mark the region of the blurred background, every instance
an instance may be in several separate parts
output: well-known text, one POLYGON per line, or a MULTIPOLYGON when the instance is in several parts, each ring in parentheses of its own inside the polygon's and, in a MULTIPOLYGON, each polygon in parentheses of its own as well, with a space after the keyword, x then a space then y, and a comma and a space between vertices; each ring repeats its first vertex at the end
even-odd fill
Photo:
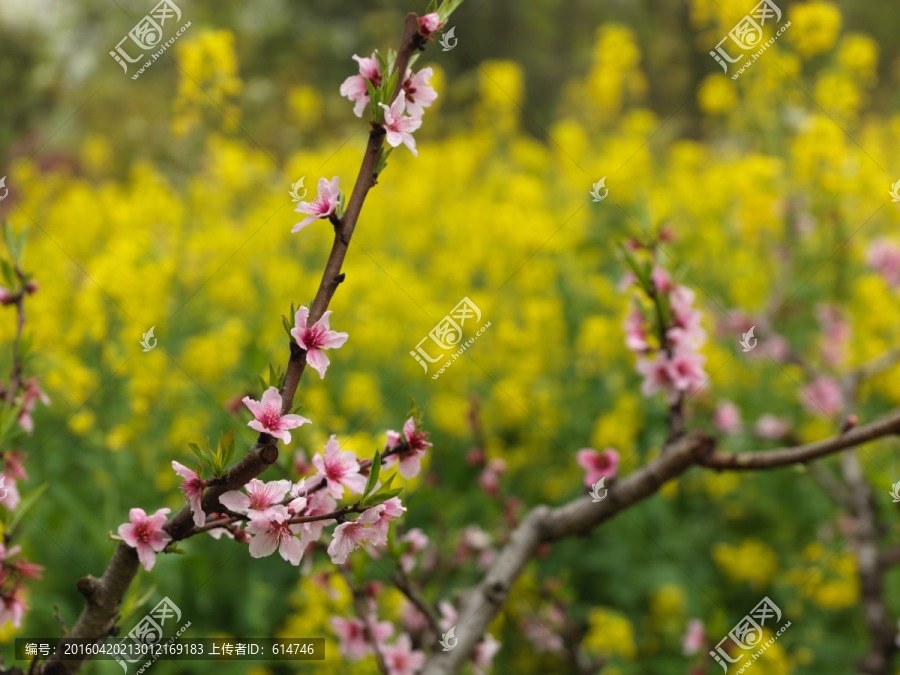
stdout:
MULTIPOLYGON (((314 425, 304 426, 267 478, 296 477, 294 452, 319 453, 331 432, 361 456, 369 456, 404 419, 413 398, 435 443, 422 475, 405 483, 403 532, 418 526, 429 536, 440 572, 419 571, 428 601, 449 600, 480 577, 484 560, 469 543, 483 529, 488 550, 501 545, 527 506, 562 503, 583 492, 577 449, 615 447, 625 475, 657 454, 666 435, 664 400, 644 397, 621 329, 630 298, 618 285, 625 272, 614 242, 667 228, 674 236, 661 259, 674 278, 695 290, 710 340, 704 348, 711 382, 689 404, 689 424, 713 430, 716 406, 732 401, 741 417, 719 447, 737 451, 812 440, 836 433, 836 421, 802 404, 805 371, 765 353, 740 354, 738 326, 761 325, 828 372, 838 374, 887 350, 900 338, 900 300, 890 278, 868 264, 871 246, 897 241, 898 212, 887 193, 898 178, 899 7, 883 3, 779 2, 791 27, 737 81, 724 74, 708 53, 754 5, 747 1, 467 0, 450 20, 459 43, 451 52, 431 46, 416 66, 433 66, 439 97, 417 134, 419 158, 398 149, 365 206, 333 305, 332 328, 351 334, 323 381, 307 372, 297 396, 314 425), (492 325, 437 381, 426 375, 408 353, 466 295, 492 325), (497 488, 485 489, 473 448, 502 467, 497 488), (773 439, 756 424, 773 416, 790 430, 773 439), (609 198, 593 204, 588 190, 605 175, 609 198), (839 340, 823 326, 835 314, 850 328, 839 340)), ((425 10, 421 1, 178 2, 189 29, 136 81, 108 55, 154 2, 1 0, 0 8, 0 173, 9 189, 0 216, 29 233, 24 265, 41 283, 27 316, 36 356, 30 367, 53 401, 36 412, 22 494, 46 482, 51 487, 26 518, 17 539, 30 559, 46 567, 43 581, 31 584, 23 628, 0 627, 4 654, 15 637, 58 635, 53 605, 70 625, 82 607, 74 581, 104 568, 114 545, 107 535, 126 520, 129 507, 178 509, 182 502, 171 460, 194 465, 187 445, 235 428, 241 448, 255 441, 238 399, 260 393, 256 375, 288 359, 280 316, 314 296, 331 241, 331 227, 319 222, 295 236, 291 184, 338 176, 348 193, 357 172, 368 129, 337 90, 357 66, 349 57, 396 47, 405 12, 425 10), (145 354, 138 343, 152 325, 159 345, 145 354)), ((766 594, 794 623, 754 666, 754 673, 849 673, 867 647, 852 542, 855 527, 807 472, 787 470, 753 476, 695 471, 585 538, 559 542, 528 566, 491 632, 502 644, 493 672, 574 672, 566 649, 546 636, 572 633, 609 674, 720 672, 707 657, 683 654, 682 639, 689 619, 700 618, 713 645, 766 594)), ((183 543, 187 556, 165 556, 135 584, 121 625, 128 627, 165 595, 181 606, 193 637, 282 635, 327 638, 328 662, 296 667, 235 664, 221 672, 375 673, 372 659, 353 665, 341 658, 329 618, 353 614, 346 586, 321 548, 307 554, 300 572, 275 556, 254 561, 243 547, 201 535, 183 543)), ((868 445, 861 457, 885 521, 886 542, 899 533, 889 486, 900 473, 896 439, 868 445)), ((864 422, 900 404, 900 379, 896 368, 866 384, 854 409, 864 422)), ((354 571, 362 580, 383 580, 385 564, 356 553, 354 571)), ((400 624, 401 596, 387 587, 380 596, 382 618, 400 624)), ((157 672, 206 673, 208 662, 159 662, 157 672)), ((120 672, 109 662, 88 665, 86 673, 120 672)), ((11 312, 0 323, 4 339, 14 332, 11 312)), ((897 598, 897 577, 888 577, 887 598, 897 598)))

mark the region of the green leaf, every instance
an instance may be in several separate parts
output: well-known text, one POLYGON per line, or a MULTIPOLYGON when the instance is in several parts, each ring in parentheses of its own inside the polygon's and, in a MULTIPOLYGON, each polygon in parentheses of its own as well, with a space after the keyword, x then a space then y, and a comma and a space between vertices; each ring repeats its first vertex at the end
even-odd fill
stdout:
POLYGON ((370 100, 370 106, 372 110, 372 114, 375 122, 380 124, 382 110, 378 105, 381 101, 379 91, 368 79, 364 78, 367 90, 370 100))
POLYGON ((288 336, 291 336, 291 331, 293 327, 293 326, 289 321, 283 314, 282 316, 283 326, 288 336))
POLYGON ((394 71, 383 85, 384 96, 382 100, 386 103, 391 100, 399 78, 399 71, 394 71))
POLYGON ((364 498, 370 494, 374 489, 377 483, 381 468, 381 456, 380 451, 376 450, 372 463, 366 485, 363 494, 364 498))
POLYGON ((381 490, 375 495, 373 501, 374 501, 380 504, 398 495, 403 491, 402 487, 387 491, 381 490))
POLYGON ((383 495, 387 493, 394 497, 398 493, 404 488, 399 488, 395 490, 391 490, 391 486, 397 474, 393 473, 389 478, 386 483, 382 485, 378 492, 362 499, 361 504, 365 506, 372 504, 379 503, 391 497, 383 498, 383 495))
POLYGON ((379 64, 380 69, 382 73, 387 72, 387 68, 388 64, 383 55, 377 50, 375 50, 374 54, 379 64))
POLYGON ((437 11, 442 22, 446 21, 458 7, 462 4, 463 0, 445 0, 437 11))
POLYGON ((227 432, 220 434, 217 452, 217 457, 219 461, 219 467, 223 470, 229 464, 234 453, 235 447, 234 430, 231 429, 227 432))
POLYGON ((393 150, 394 149, 387 146, 383 146, 379 156, 378 163, 377 161, 374 173, 379 176, 383 172, 387 165, 387 160, 393 150))
POLYGON ((8 527, 10 531, 14 530, 28 512, 38 501, 49 486, 49 483, 44 483, 21 498, 19 503, 13 513, 8 527))
POLYGON ((261 375, 257 375, 258 381, 261 387, 261 391, 265 391, 268 387, 268 386, 266 382, 261 375))

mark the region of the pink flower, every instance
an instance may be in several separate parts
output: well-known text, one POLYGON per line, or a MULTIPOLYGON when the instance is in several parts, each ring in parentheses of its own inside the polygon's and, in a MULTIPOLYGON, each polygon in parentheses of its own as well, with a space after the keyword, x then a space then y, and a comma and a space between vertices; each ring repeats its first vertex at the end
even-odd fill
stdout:
POLYGON ((867 262, 876 272, 882 275, 890 287, 900 287, 900 246, 886 239, 882 238, 872 242, 867 253, 867 262))
POLYGON ((154 567, 156 554, 164 549, 172 539, 170 535, 163 530, 170 509, 166 508, 159 509, 149 517, 142 508, 132 508, 129 512, 129 523, 125 523, 119 526, 118 534, 128 546, 136 548, 139 560, 147 572, 154 567))
POLYGON ((266 483, 258 479, 251 479, 244 487, 246 494, 235 490, 226 492, 219 497, 219 502, 233 512, 252 516, 257 515, 280 503, 285 497, 291 487, 291 482, 287 480, 277 480, 266 483))
POLYGON ((706 358, 695 352, 676 350, 669 364, 670 376, 676 390, 683 392, 694 392, 703 386, 707 378, 703 365, 706 358))
POLYGON ((31 415, 35 408, 38 400, 46 406, 50 405, 50 399, 41 389, 36 378, 28 378, 24 383, 24 389, 21 400, 22 407, 17 420, 21 428, 30 434, 33 432, 34 425, 31 415))
POLYGON ((399 497, 394 497, 373 508, 378 510, 378 518, 373 524, 376 534, 373 543, 379 546, 385 546, 387 543, 387 536, 390 522, 400 517, 407 509, 403 506, 399 497))
POLYGON ((662 390, 666 393, 669 400, 673 402, 677 395, 671 375, 669 362, 664 352, 659 352, 655 356, 637 359, 636 369, 644 378, 641 388, 641 393, 646 397, 650 397, 658 391, 662 390))
POLYGON ((176 473, 184 479, 181 486, 182 490, 190 505, 193 515, 193 519, 196 526, 201 527, 205 524, 206 516, 201 504, 201 499, 205 488, 207 484, 198 474, 176 461, 172 461, 172 466, 176 473))
POLYGON ((380 505, 363 512, 357 519, 340 524, 335 528, 332 541, 328 547, 327 552, 333 564, 344 564, 350 553, 366 544, 374 543, 378 536, 377 530, 369 526, 380 518, 380 505))
POLYGON ((840 309, 832 305, 823 304, 816 306, 816 314, 823 331, 822 340, 822 357, 824 362, 831 367, 836 367, 845 360, 847 344, 850 338, 850 326, 842 317, 840 309))
POLYGON ((789 424, 785 421, 771 414, 764 414, 757 421, 755 427, 756 434, 763 438, 771 440, 776 440, 782 438, 787 435, 790 429, 789 424))
POLYGON ((591 487, 602 478, 611 478, 616 476, 619 463, 619 455, 615 449, 608 447, 601 454, 590 448, 585 448, 578 451, 576 457, 576 461, 585 471, 584 483, 586 487, 591 487))
POLYGON ((291 433, 287 430, 299 427, 304 424, 311 423, 311 420, 296 414, 290 414, 282 415, 282 397, 276 387, 270 386, 263 394, 261 401, 256 401, 247 396, 241 400, 253 414, 255 419, 248 422, 248 426, 257 431, 271 435, 287 444, 291 442, 291 433))
POLYGON ((367 481, 366 477, 360 474, 360 467, 357 459, 352 451, 342 451, 336 438, 333 434, 326 443, 324 457, 318 453, 313 457, 313 464, 317 470, 316 477, 324 477, 329 494, 336 499, 342 498, 345 486, 354 494, 362 494, 367 481))
POLYGON ((346 619, 339 617, 331 617, 331 623, 340 641, 340 653, 354 663, 373 651, 367 641, 363 622, 359 618, 346 619))
POLYGON ((742 425, 741 420, 740 409, 733 403, 729 401, 723 401, 716 408, 713 421, 716 428, 720 433, 727 434, 734 434, 739 432, 742 425))
MULTIPOLYGON (((324 490, 320 490, 312 493, 308 496, 306 509, 302 512, 303 517, 319 516, 333 513, 337 507, 335 500, 324 490)), ((322 530, 326 525, 329 525, 335 521, 328 518, 328 520, 320 520, 302 523, 303 534, 302 538, 305 544, 308 544, 316 541, 320 538, 322 530)))
POLYGON ((418 18, 419 32, 423 37, 429 37, 444 25, 441 21, 438 13, 433 12, 418 18))
POLYGON ((409 635, 403 633, 397 639, 393 645, 385 645, 382 649, 382 653, 389 675, 415 675, 424 664, 426 659, 425 655, 421 651, 413 650, 409 635))
POLYGON ((14 588, 7 592, 0 593, 0 625, 4 624, 8 621, 12 623, 15 628, 20 628, 22 619, 27 608, 23 598, 23 590, 21 586, 17 584, 14 588))
POLYGON ((840 413, 843 406, 843 395, 837 381, 827 376, 820 376, 803 389, 801 400, 805 408, 814 415, 833 417, 840 413))
POLYGON ((705 641, 705 631, 703 622, 696 618, 690 620, 687 625, 686 633, 683 637, 683 651, 685 655, 689 656, 697 653, 702 649, 705 641))
POLYGON ((17 480, 27 480, 28 476, 24 469, 21 454, 17 449, 4 454, 4 470, 5 474, 17 480))
POLYGON ((17 488, 16 481, 7 473, 0 473, 0 498, 0 502, 8 511, 12 511, 17 507, 20 500, 20 494, 17 488))
POLYGON ((306 453, 303 449, 298 449, 295 453, 293 459, 293 467, 295 472, 299 475, 304 475, 310 472, 313 467, 309 462, 306 453))
POLYGON ((335 615, 330 622, 340 641, 340 651, 341 655, 353 662, 357 661, 366 656, 371 650, 366 639, 363 623, 359 618, 346 619, 335 615))
POLYGON ((433 75, 432 67, 427 67, 413 75, 411 70, 407 71, 407 76, 403 85, 403 91, 406 101, 406 107, 408 114, 414 118, 421 118, 425 108, 430 107, 438 96, 434 88, 428 82, 433 75))
POLYGON ((498 494, 500 477, 505 471, 506 467, 506 462, 501 458, 496 458, 489 461, 478 478, 478 482, 488 495, 495 498, 498 494))
POLYGON ((410 150, 413 155, 417 156, 416 142, 411 134, 421 127, 422 122, 421 117, 414 117, 404 114, 406 107, 406 96, 398 96, 390 107, 384 104, 380 104, 384 111, 384 127, 386 131, 386 141, 392 147, 397 147, 402 143, 410 150))
MULTIPOLYGON (((373 652, 367 639, 364 624, 359 618, 346 619, 336 616, 331 618, 331 623, 340 641, 340 653, 346 658, 354 662, 373 652)), ((388 622, 380 622, 372 620, 369 624, 373 639, 380 645, 388 638, 392 636, 394 629, 392 624, 388 622)))
POLYGON ((295 566, 299 565, 305 548, 295 534, 301 530, 301 526, 297 524, 289 524, 285 522, 291 518, 287 508, 281 505, 277 505, 269 508, 264 511, 252 513, 246 529, 252 536, 249 547, 250 555, 255 558, 266 557, 273 554, 277 548, 283 559, 295 566))
POLYGON ((472 660, 477 667, 483 670, 490 669, 494 656, 500 648, 501 644, 494 637, 489 634, 485 634, 485 638, 475 646, 472 655, 472 660))
POLYGON ((320 178, 318 184, 318 193, 316 199, 311 202, 300 201, 294 212, 305 213, 309 216, 299 223, 295 224, 291 232, 295 234, 317 219, 329 218, 335 213, 339 203, 340 195, 339 180, 336 175, 330 182, 324 178, 320 178))
POLYGON ((15 297, 13 293, 8 289, 6 287, 0 286, 0 304, 6 305, 11 304, 15 302, 15 297))
POLYGON ((419 528, 412 528, 405 534, 398 539, 400 543, 408 543, 409 547, 400 555, 400 566, 407 574, 411 572, 415 565, 415 554, 425 549, 429 542, 428 536, 419 528))
POLYGON ((295 312, 295 325, 291 332, 298 345, 307 351, 306 360, 319 374, 322 380, 330 362, 323 350, 339 348, 344 345, 349 336, 347 332, 337 332, 330 329, 329 320, 332 311, 326 311, 318 321, 311 326, 308 326, 309 308, 302 306, 295 312))
POLYGON ((438 622, 439 628, 443 631, 447 631, 458 622, 458 612, 451 603, 445 600, 438 601, 438 609, 441 616, 438 622))
POLYGON ((382 75, 379 62, 374 53, 370 58, 364 58, 354 54, 353 58, 359 63, 359 74, 347 78, 340 87, 340 94, 355 103, 354 108, 354 113, 357 117, 361 117, 366 106, 369 102, 369 96, 366 81, 370 82, 375 89, 382 85, 382 75))
POLYGON ((433 446, 426 440, 429 433, 416 429, 414 417, 410 417, 404 424, 401 434, 392 430, 388 430, 386 444, 389 449, 394 449, 401 445, 401 439, 405 441, 405 446, 400 452, 391 454, 384 459, 384 467, 391 467, 399 459, 399 472, 406 479, 416 476, 420 470, 420 459, 425 456, 427 449, 433 446))
POLYGON ((624 326, 626 339, 625 344, 628 349, 639 354, 642 354, 649 349, 645 327, 645 320, 643 315, 637 307, 632 307, 627 314, 624 326))
POLYGON ((549 653, 560 652, 564 649, 564 643, 560 635, 544 622, 527 618, 523 620, 522 627, 524 633, 537 652, 542 653, 551 652, 549 653))
POLYGON ((659 266, 655 266, 651 273, 651 279, 658 293, 668 294, 673 289, 673 285, 671 278, 665 270, 659 266))

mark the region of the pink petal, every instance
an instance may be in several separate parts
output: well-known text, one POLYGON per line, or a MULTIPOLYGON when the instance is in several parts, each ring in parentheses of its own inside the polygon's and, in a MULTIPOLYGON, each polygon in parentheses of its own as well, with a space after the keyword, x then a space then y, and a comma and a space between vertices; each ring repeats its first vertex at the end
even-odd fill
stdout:
POLYGON ((221 495, 219 498, 220 503, 228 509, 238 513, 246 513, 250 506, 250 500, 248 496, 238 491, 230 491, 221 495))
POLYGON ((140 563, 141 563, 147 572, 151 571, 155 564, 156 554, 149 546, 142 544, 137 547, 137 552, 140 563))
POLYGON ((254 535, 251 540, 249 547, 249 551, 252 557, 257 558, 266 557, 274 553, 278 544, 277 537, 267 531, 260 534, 254 535))
POLYGON ((330 362, 330 361, 323 351, 319 349, 308 349, 306 359, 308 364, 316 370, 320 374, 320 379, 324 379, 325 373, 330 362))

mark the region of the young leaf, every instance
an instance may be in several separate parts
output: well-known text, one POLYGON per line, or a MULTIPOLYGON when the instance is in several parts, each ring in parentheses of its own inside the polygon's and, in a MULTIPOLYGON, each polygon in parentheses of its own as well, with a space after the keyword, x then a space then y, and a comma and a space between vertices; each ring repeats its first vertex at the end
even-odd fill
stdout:
POLYGON ((379 477, 381 466, 381 456, 380 451, 376 450, 370 470, 367 482, 363 493, 363 497, 368 496, 374 489, 379 477))
POLYGON ((376 495, 373 495, 372 501, 375 501, 379 503, 382 503, 398 495, 403 491, 402 487, 391 490, 386 491, 381 489, 376 495))

